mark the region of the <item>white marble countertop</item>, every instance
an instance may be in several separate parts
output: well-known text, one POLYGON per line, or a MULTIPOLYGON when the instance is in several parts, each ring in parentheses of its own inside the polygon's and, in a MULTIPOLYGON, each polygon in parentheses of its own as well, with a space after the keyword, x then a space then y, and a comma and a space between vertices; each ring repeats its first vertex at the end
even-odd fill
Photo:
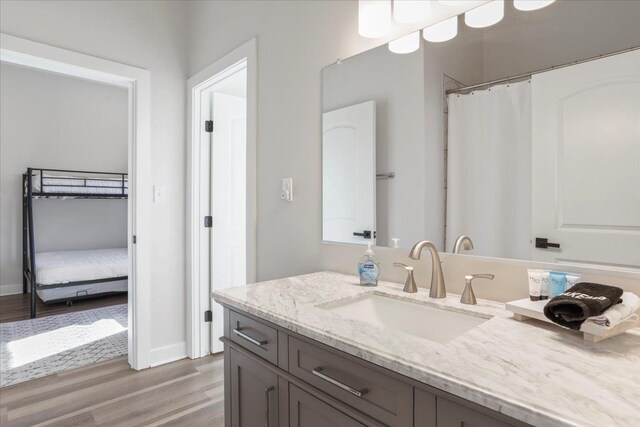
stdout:
POLYGON ((538 321, 521 322, 513 320, 503 304, 479 300, 476 306, 459 304, 459 296, 450 294, 445 300, 428 299, 428 290, 422 289, 416 294, 403 294, 401 285, 383 282, 373 289, 359 286, 357 277, 329 272, 321 272, 213 292, 215 299, 283 327, 383 367, 530 424, 540 426, 640 426, 640 328, 602 342, 593 344, 583 341, 580 334, 538 321), (347 318, 317 307, 321 304, 366 293, 375 292, 456 310, 463 310, 494 317, 445 344, 433 342, 347 318))

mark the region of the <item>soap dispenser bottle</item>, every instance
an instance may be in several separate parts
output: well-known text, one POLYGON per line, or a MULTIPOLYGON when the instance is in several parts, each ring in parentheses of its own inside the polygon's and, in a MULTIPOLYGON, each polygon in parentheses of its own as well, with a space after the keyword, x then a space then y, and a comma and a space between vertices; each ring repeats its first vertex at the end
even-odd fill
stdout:
POLYGON ((377 286, 378 282, 379 272, 379 268, 373 252, 371 243, 367 243, 368 247, 364 255, 361 259, 358 266, 358 270, 360 281, 361 286, 377 286))

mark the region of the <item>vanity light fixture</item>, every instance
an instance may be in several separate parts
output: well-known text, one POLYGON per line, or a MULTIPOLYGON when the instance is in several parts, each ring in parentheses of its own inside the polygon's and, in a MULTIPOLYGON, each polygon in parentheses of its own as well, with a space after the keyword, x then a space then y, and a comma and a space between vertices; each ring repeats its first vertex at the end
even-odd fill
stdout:
POLYGON ((467 0, 438 0, 439 3, 446 6, 451 6, 455 7, 459 6, 467 0))
POLYGON ((541 9, 551 4, 556 0, 514 0, 514 7, 519 10, 524 11, 531 11, 541 9))
POLYGON ((391 30, 391 0, 359 0, 358 32, 362 36, 368 38, 378 38, 387 35, 391 30))
POLYGON ((391 52, 400 54, 404 54, 413 52, 419 49, 420 43, 420 31, 416 31, 408 35, 397 39, 393 41, 389 42, 388 47, 391 52))
POLYGON ((458 21, 458 16, 453 17, 445 20, 435 24, 428 27, 423 30, 423 38, 430 42, 444 42, 453 39, 457 35, 458 21))
POLYGON ((393 17, 396 22, 406 24, 414 23, 426 20, 430 14, 431 4, 428 0, 393 0, 393 17))
POLYGON ((478 7, 465 12, 465 22, 469 27, 476 28, 484 28, 498 23, 504 16, 504 0, 494 0, 478 7))

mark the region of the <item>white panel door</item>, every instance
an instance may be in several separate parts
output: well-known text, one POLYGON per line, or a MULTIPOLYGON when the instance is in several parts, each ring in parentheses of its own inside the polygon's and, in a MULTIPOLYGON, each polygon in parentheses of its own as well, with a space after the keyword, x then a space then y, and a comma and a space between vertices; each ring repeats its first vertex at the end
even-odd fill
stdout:
MULTIPOLYGON (((221 289, 245 285, 247 280, 246 273, 246 98, 214 92, 212 106, 214 127, 212 137, 211 164, 211 200, 213 223, 211 245, 211 267, 212 289, 221 289)), ((223 308, 212 300, 213 314, 211 348, 212 353, 220 352, 224 349, 219 339, 223 334, 223 308)))
POLYGON ((536 260, 570 263, 605 264, 623 267, 640 267, 640 51, 637 50, 536 75, 532 79, 533 125, 532 129, 533 141, 533 255, 536 260), (560 248, 535 248, 536 237, 560 244, 560 248))
POLYGON ((375 101, 369 101, 329 112, 323 113, 323 240, 328 241, 365 244, 369 242, 375 243, 375 187, 376 183, 375 170, 376 133, 375 126, 375 101))

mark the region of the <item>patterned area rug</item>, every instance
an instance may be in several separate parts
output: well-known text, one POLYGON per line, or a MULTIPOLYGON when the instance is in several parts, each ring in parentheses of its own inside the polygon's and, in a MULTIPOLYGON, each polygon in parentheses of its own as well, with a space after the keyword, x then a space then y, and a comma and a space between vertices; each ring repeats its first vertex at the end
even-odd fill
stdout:
POLYGON ((0 387, 6 386, 115 358, 127 354, 127 304, 106 307, 21 321, 0 324, 0 387))

